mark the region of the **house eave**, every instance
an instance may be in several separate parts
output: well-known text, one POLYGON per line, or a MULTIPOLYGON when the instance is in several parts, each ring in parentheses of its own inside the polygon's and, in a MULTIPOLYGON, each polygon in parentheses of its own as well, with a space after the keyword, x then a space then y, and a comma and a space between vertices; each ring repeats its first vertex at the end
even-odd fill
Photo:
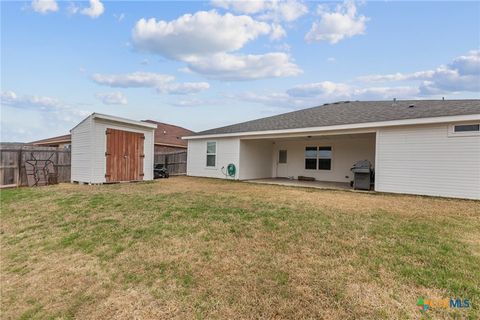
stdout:
POLYGON ((181 138, 187 140, 206 139, 217 138, 240 137, 263 136, 306 133, 336 131, 364 129, 371 129, 383 127, 401 126, 408 125, 418 125, 468 121, 476 121, 480 120, 480 114, 473 114, 469 115, 450 116, 440 117, 434 117, 385 121, 339 125, 315 127, 289 129, 275 130, 253 131, 232 133, 214 134, 187 136, 181 138))
POLYGON ((182 145, 172 144, 157 142, 159 143, 153 143, 157 146, 173 147, 187 149, 187 146, 186 145, 182 145))
POLYGON ((40 146, 45 145, 58 144, 71 143, 71 139, 67 140, 57 140, 45 142, 32 142, 33 145, 38 145, 40 146))

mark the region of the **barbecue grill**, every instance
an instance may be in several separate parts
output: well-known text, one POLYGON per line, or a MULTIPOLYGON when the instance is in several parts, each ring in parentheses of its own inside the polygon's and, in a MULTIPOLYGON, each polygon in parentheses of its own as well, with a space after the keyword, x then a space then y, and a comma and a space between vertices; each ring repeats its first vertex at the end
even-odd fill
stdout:
POLYGON ((353 167, 351 169, 352 173, 354 174, 353 187, 356 190, 370 190, 371 181, 372 181, 373 172, 371 163, 367 160, 362 160, 354 163, 353 167))

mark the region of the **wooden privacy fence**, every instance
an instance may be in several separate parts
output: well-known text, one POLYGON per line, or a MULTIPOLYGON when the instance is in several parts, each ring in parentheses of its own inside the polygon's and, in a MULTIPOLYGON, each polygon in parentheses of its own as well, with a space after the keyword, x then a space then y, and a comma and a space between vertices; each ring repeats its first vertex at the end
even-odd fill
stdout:
POLYGON ((49 159, 53 164, 56 182, 70 182, 71 166, 71 152, 67 149, 60 149, 47 147, 27 146, 22 146, 18 147, 12 146, 0 146, 0 187, 20 186, 24 186, 28 185, 27 170, 26 165, 27 161, 36 160, 45 160, 49 159))
POLYGON ((167 168, 170 175, 181 175, 186 174, 187 162, 187 154, 186 150, 181 152, 156 154, 154 156, 154 161, 155 165, 160 164, 164 165, 167 168))
MULTIPOLYGON (((53 163, 56 175, 56 180, 58 183, 65 182, 70 182, 71 170, 71 150, 48 147, 13 145, 8 144, 6 145, 0 145, 0 187, 28 186, 26 162, 32 160, 45 160, 50 159, 53 163)), ((154 153, 154 163, 166 166, 170 175, 179 175, 186 174, 187 158, 187 151, 172 153, 154 153)))

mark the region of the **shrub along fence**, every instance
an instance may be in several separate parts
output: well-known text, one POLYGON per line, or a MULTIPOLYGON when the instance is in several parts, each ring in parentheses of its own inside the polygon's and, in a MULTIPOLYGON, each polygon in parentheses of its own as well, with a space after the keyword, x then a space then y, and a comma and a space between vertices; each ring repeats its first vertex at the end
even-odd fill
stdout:
MULTIPOLYGON (((27 146, 20 144, 8 144, 0 144, 0 187, 6 187, 25 186, 29 185, 27 176, 28 166, 28 162, 32 163, 32 160, 50 160, 53 164, 55 175, 55 181, 59 183, 64 182, 70 182, 71 170, 71 150, 48 147, 31 146, 27 146)), ((187 151, 172 153, 155 153, 154 158, 155 164, 160 164, 165 165, 171 175, 179 175, 186 174, 187 156, 187 151)))

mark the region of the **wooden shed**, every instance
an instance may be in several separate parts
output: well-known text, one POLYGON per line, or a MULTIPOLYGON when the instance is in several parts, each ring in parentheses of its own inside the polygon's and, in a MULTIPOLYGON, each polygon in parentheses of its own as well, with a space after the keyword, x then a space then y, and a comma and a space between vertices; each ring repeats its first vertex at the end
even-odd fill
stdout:
POLYGON ((71 130, 72 147, 71 160, 71 181, 82 183, 109 183, 127 181, 153 180, 154 154, 154 136, 155 124, 121 118, 97 113, 93 113, 81 122, 71 130))

